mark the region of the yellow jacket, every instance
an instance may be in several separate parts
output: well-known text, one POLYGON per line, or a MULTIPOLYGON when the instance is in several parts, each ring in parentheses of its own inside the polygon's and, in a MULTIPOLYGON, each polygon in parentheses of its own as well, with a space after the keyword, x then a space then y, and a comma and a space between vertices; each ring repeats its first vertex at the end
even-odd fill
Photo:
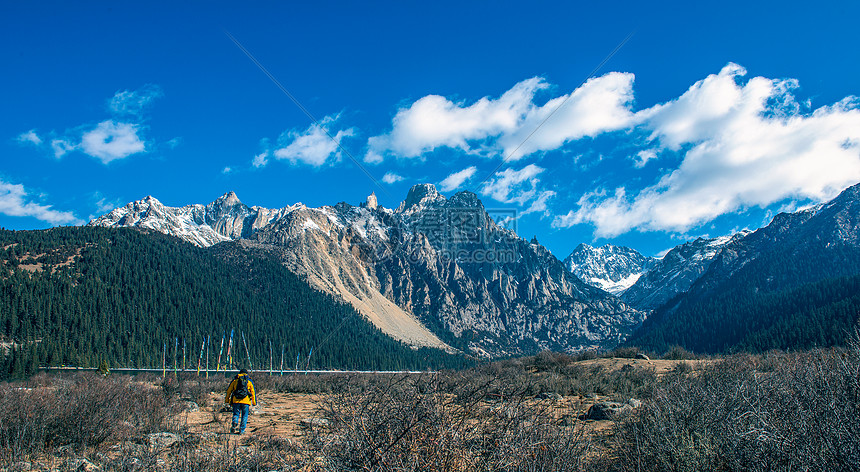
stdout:
POLYGON ((232 398, 233 394, 237 387, 239 377, 243 376, 247 377, 247 374, 237 374, 237 378, 233 379, 228 388, 226 394, 224 401, 226 403, 242 403, 256 406, 257 405, 254 387, 250 379, 248 379, 248 387, 249 395, 245 398, 240 400, 232 398))

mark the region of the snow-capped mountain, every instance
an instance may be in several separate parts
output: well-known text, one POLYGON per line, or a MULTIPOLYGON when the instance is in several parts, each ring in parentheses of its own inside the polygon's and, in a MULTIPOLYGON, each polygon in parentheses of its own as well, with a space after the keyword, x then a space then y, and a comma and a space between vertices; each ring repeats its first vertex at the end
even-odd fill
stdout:
POLYGON ((196 204, 178 208, 165 206, 153 196, 148 196, 141 200, 135 201, 91 221, 88 226, 125 226, 147 228, 180 238, 198 246, 205 247, 222 242, 249 236, 259 229, 299 207, 301 203, 278 210, 269 210, 258 207, 249 207, 241 203, 234 192, 229 192, 207 205, 196 204))
POLYGON ((135 226, 167 233, 202 247, 224 242, 262 247, 276 255, 291 270, 304 276, 314 286, 344 298, 388 334, 414 345, 452 347, 485 356, 531 353, 546 349, 570 351, 597 346, 611 346, 627 336, 643 319, 643 315, 615 297, 582 282, 543 246, 523 239, 492 221, 474 192, 460 192, 447 199, 430 184, 415 185, 395 211, 378 206, 374 195, 358 207, 343 203, 313 209, 300 204, 274 210, 243 205, 231 191, 208 205, 191 205, 179 208, 167 207, 151 197, 126 205, 90 222, 94 226, 135 226))
POLYGON ((657 259, 645 256, 633 249, 609 244, 596 248, 586 244, 579 244, 563 262, 565 267, 586 283, 616 295, 620 294, 630 287, 645 273, 657 263, 657 259))
POLYGON ((653 264, 651 269, 639 277, 635 283, 621 294, 621 298, 630 305, 640 310, 650 311, 658 307, 677 295, 688 290, 697 279, 706 271, 725 246, 742 239, 748 235, 749 231, 742 231, 734 235, 708 239, 702 238, 677 246, 668 252, 663 258, 658 260, 653 264))

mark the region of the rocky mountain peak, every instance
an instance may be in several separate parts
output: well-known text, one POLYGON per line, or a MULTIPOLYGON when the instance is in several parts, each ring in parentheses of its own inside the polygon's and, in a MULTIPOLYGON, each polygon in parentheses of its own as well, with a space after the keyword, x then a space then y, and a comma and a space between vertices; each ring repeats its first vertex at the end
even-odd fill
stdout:
POLYGON ((565 267, 586 283, 617 295, 623 292, 633 285, 640 277, 654 266, 656 260, 641 254, 633 249, 607 244, 599 248, 595 248, 581 242, 563 262, 565 267))
POLYGON ((235 192, 231 191, 221 196, 207 206, 208 211, 218 214, 229 213, 233 208, 238 207, 246 208, 246 207, 239 199, 235 192))
POLYGON ((747 230, 735 234, 714 238, 699 238, 693 241, 682 244, 672 249, 661 259, 653 264, 652 269, 644 274, 628 289, 621 294, 621 299, 640 310, 653 310, 680 293, 687 291, 698 278, 707 271, 711 264, 726 246, 742 240, 750 234, 747 230))
POLYGON ((374 191, 367 198, 364 206, 369 209, 372 210, 377 208, 378 206, 378 201, 374 191))
POLYGON ((449 200, 449 206, 455 208, 478 208, 483 209, 483 204, 475 193, 468 191, 461 191, 452 196, 449 200))
POLYGON ((216 199, 215 203, 221 204, 223 206, 234 206, 241 203, 238 197, 234 191, 229 191, 217 199, 216 199))
POLYGON ((398 213, 412 213, 421 209, 444 203, 446 201, 445 197, 441 195, 433 184, 415 184, 409 191, 406 198, 397 209, 398 213))

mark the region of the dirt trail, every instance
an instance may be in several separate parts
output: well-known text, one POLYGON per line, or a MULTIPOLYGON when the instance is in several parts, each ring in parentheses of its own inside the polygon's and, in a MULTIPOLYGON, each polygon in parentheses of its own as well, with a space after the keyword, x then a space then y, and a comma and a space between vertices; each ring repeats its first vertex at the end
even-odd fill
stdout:
POLYGON ((215 434, 219 437, 224 436, 231 442, 244 442, 252 436, 276 436, 295 440, 303 436, 302 420, 312 418, 320 397, 314 394, 282 393, 261 393, 257 407, 253 407, 248 419, 247 429, 244 436, 229 434, 232 415, 228 405, 223 402, 223 395, 219 393, 211 393, 209 406, 201 406, 199 411, 182 413, 175 419, 190 432, 200 434, 215 434), (213 415, 213 409, 218 410, 213 415))

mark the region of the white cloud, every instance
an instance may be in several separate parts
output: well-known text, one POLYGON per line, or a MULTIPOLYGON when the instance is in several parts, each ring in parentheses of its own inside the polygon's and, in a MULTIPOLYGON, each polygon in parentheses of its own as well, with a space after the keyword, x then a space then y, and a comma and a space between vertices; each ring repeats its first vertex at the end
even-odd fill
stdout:
POLYGON ((517 84, 497 99, 482 98, 470 105, 455 103, 442 96, 428 95, 414 102, 410 107, 399 109, 392 121, 392 130, 387 134, 371 137, 369 141, 369 150, 364 159, 368 162, 380 162, 385 154, 393 154, 398 157, 411 158, 418 157, 439 147, 457 148, 469 152, 473 151, 469 141, 482 140, 515 129, 532 105, 535 92, 548 86, 541 78, 532 78, 517 84))
POLYGON ((511 168, 496 173, 493 178, 489 179, 481 190, 482 194, 493 198, 498 201, 506 203, 516 203, 523 205, 527 202, 535 198, 537 194, 538 175, 542 173, 545 169, 537 166, 532 163, 517 171, 511 168))
POLYGON ((381 179, 384 183, 391 184, 405 180, 405 178, 393 172, 387 172, 381 179))
POLYGON ((416 158, 441 147, 455 148, 468 153, 497 154, 515 160, 535 152, 557 149, 569 141, 629 126, 634 117, 628 106, 632 99, 633 74, 610 73, 603 76, 591 79, 570 94, 553 98, 540 107, 534 103, 536 92, 548 88, 547 82, 538 77, 525 80, 517 84, 497 99, 485 97, 469 105, 464 102, 457 103, 437 95, 428 95, 416 101, 407 108, 401 108, 392 120, 392 128, 389 133, 369 138, 365 162, 379 163, 388 155, 404 158, 416 158))
POLYGON ((514 129, 499 138, 499 143, 504 151, 505 157, 515 160, 536 152, 555 150, 572 141, 626 128, 634 124, 636 119, 630 108, 633 97, 634 74, 613 72, 589 80, 570 94, 554 98, 542 106, 530 108, 524 120, 514 129))
POLYGON ((30 201, 26 201, 30 198, 22 184, 13 184, 0 180, 0 213, 11 216, 28 217, 32 217, 49 223, 54 225, 65 224, 82 224, 83 222, 72 213, 53 210, 50 205, 43 205, 30 201))
POLYGON ((657 158, 656 150, 650 149, 646 149, 644 150, 638 151, 634 160, 634 166, 640 169, 644 167, 647 163, 649 161, 657 158))
POLYGON ((261 153, 254 156, 252 163, 253 167, 257 168, 264 167, 268 164, 269 151, 265 151, 261 153))
POLYGON ((67 153, 76 149, 78 146, 64 139, 53 139, 51 142, 51 146, 53 151, 56 158, 60 158, 67 153))
POLYGON ((746 74, 745 69, 731 62, 721 70, 719 74, 709 76, 693 85, 678 99, 646 109, 636 114, 639 119, 646 122, 645 127, 653 130, 652 139, 658 139, 671 150, 678 150, 683 144, 700 142, 711 138, 743 115, 757 114, 762 111, 761 103, 770 94, 773 81, 760 77, 752 79, 746 87, 740 87, 736 82, 738 78, 746 74))
POLYGON ((106 164, 114 160, 121 159, 137 153, 144 152, 146 148, 144 141, 139 138, 137 125, 126 123, 121 123, 111 120, 107 120, 98 124, 96 128, 83 134, 80 147, 83 152, 99 159, 106 164))
POLYGON ((549 212, 547 205, 547 201, 551 198, 555 197, 557 192, 548 190, 546 191, 542 191, 538 196, 531 204, 528 209, 527 209, 520 214, 525 215, 532 213, 542 213, 548 216, 549 212))
POLYGON ((274 157, 278 159, 287 159, 293 164, 303 163, 315 167, 319 167, 328 163, 332 164, 340 160, 340 150, 337 144, 345 137, 354 136, 356 131, 352 128, 338 131, 333 135, 329 128, 339 117, 324 117, 319 123, 314 123, 302 132, 291 130, 283 134, 279 139, 282 147, 273 152, 274 157))
MULTIPOLYGON (((100 159, 104 164, 139 153, 146 152, 149 147, 139 133, 145 127, 140 124, 142 113, 151 105, 152 101, 163 95, 159 86, 149 85, 135 91, 118 91, 108 102, 108 107, 114 116, 126 115, 130 120, 120 121, 116 119, 103 120, 92 128, 92 124, 79 126, 61 133, 51 132, 50 148, 56 158, 60 158, 69 152, 79 150, 92 157, 100 159)), ((34 129, 17 136, 19 142, 32 144, 38 147, 42 147, 44 140, 36 134, 34 129)), ((166 143, 168 148, 173 149, 180 143, 180 138, 174 138, 166 143)))
POLYGON ((91 220, 97 217, 105 214, 123 205, 122 200, 117 198, 110 202, 101 192, 97 191, 92 194, 92 201, 94 202, 95 212, 89 215, 87 219, 91 220))
POLYGON ((233 169, 229 166, 225 166, 222 170, 222 174, 227 175, 233 172, 233 169))
POLYGON ((444 192, 450 192, 459 188, 469 179, 474 175, 477 169, 475 166, 471 166, 459 171, 451 174, 444 179, 440 184, 441 190, 444 192))
POLYGON ((654 140, 671 150, 681 150, 683 159, 678 167, 666 174, 656 183, 637 192, 621 187, 612 192, 589 192, 580 199, 578 209, 555 219, 554 226, 567 226, 580 223, 593 223, 599 236, 614 236, 634 229, 661 231, 686 231, 724 214, 751 207, 765 207, 788 199, 821 202, 834 197, 844 188, 860 181, 860 112, 857 99, 850 97, 838 103, 803 114, 792 93, 797 81, 755 77, 742 84, 739 79, 747 72, 736 64, 729 64, 721 72, 696 83, 678 99, 641 111, 636 115, 654 140))
POLYGON ((19 135, 17 139, 19 143, 26 144, 31 144, 37 146, 41 145, 43 141, 42 140, 35 131, 36 130, 32 129, 28 131, 19 135))
POLYGON ((148 84, 137 90, 131 91, 127 90, 117 91, 114 95, 108 102, 108 107, 114 114, 139 116, 150 107, 154 100, 164 95, 162 90, 158 85, 148 84))

